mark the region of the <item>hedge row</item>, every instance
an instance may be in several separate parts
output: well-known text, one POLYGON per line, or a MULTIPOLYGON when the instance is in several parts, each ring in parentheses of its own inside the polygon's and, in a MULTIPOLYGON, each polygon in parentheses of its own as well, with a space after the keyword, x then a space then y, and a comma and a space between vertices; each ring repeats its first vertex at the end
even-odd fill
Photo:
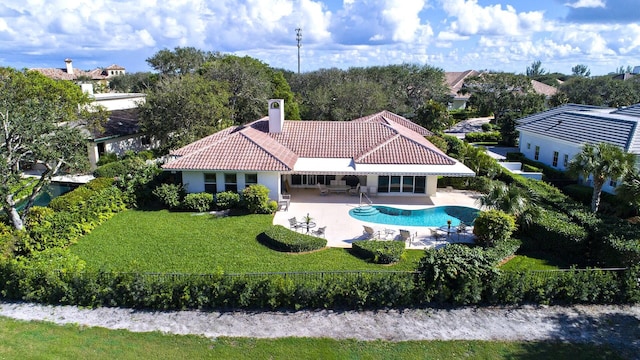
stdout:
POLYGON ((401 241, 389 241, 367 240, 360 241, 356 241, 352 243, 352 252, 357 256, 377 264, 390 264, 399 262, 404 254, 405 248, 405 243, 401 241))
POLYGON ((209 275, 147 274, 104 272, 88 272, 84 270, 83 262, 60 249, 53 249, 39 254, 40 261, 29 261, 24 258, 0 264, 0 281, 3 299, 86 306, 103 306, 167 310, 190 309, 341 309, 369 309, 431 305, 512 304, 536 303, 541 304, 593 304, 636 303, 640 301, 639 267, 619 271, 589 270, 576 270, 549 272, 499 272, 488 263, 484 266, 466 267, 464 271, 455 273, 443 271, 417 273, 407 272, 346 272, 226 275, 221 272, 209 275), (65 266, 63 271, 53 266, 65 266))
POLYGON ((497 142, 501 141, 502 137, 500 131, 491 131, 487 132, 472 132, 465 134, 465 141, 470 143, 485 142, 497 142))
POLYGON ((263 233, 259 235, 258 240, 267 246, 277 251, 292 252, 304 252, 316 250, 326 247, 327 243, 326 239, 321 238, 293 231, 280 225, 274 225, 263 233))

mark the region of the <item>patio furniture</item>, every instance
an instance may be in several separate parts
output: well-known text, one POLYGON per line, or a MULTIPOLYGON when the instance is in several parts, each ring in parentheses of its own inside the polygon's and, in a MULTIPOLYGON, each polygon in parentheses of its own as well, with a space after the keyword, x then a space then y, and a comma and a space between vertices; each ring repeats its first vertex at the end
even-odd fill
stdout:
POLYGON ((325 234, 326 226, 322 227, 321 227, 316 230, 312 230, 311 232, 314 236, 321 237, 325 238, 325 234))
POLYGON ((389 238, 389 237, 393 238, 394 233, 395 235, 395 231, 394 229, 386 228, 382 231, 384 234, 385 239, 389 238))
POLYGON ((296 229, 296 231, 299 227, 299 223, 295 217, 288 219, 290 225, 290 229, 296 229))
POLYGON ((316 227, 316 223, 312 221, 301 221, 303 222, 298 222, 298 228, 305 229, 306 229, 306 233, 309 233, 310 229, 312 229, 316 227))
POLYGON ((440 227, 439 230, 446 234, 447 237, 450 237, 449 236, 457 231, 456 227, 448 225, 444 225, 440 227))
POLYGON ((291 195, 289 194, 280 194, 278 202, 278 210, 283 209, 287 212, 290 204, 291 195))
POLYGON ((359 184, 354 188, 352 188, 348 190, 349 195, 354 196, 355 196, 359 195, 360 191, 360 184, 359 184))
POLYGON ((413 234, 410 233, 410 231, 404 229, 400 229, 399 231, 400 235, 400 240, 407 242, 408 241, 409 243, 413 241, 413 239, 417 236, 417 232, 413 234))
POLYGON ((371 239, 378 238, 380 234, 380 232, 375 230, 369 226, 363 225, 364 231, 363 229, 363 234, 368 238, 366 239, 371 239))
POLYGON ((321 197, 329 194, 329 190, 325 185, 318 183, 317 185, 319 189, 321 197))
POLYGON ((432 238, 437 241, 438 240, 444 236, 442 233, 440 233, 438 229, 430 229, 430 233, 432 238))

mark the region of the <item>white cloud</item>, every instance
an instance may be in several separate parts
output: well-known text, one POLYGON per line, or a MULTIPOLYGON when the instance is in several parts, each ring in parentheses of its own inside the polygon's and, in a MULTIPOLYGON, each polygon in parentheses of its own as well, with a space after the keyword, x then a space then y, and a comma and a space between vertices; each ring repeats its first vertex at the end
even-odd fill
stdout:
POLYGON ((478 34, 491 35, 519 35, 529 31, 534 31, 544 28, 544 22, 543 13, 539 11, 527 12, 518 13, 510 4, 504 8, 499 4, 484 7, 479 5, 477 0, 441 0, 443 8, 448 15, 457 19, 450 23, 450 31, 458 33, 462 35, 474 35, 478 34))
POLYGON ((574 8, 596 8, 598 7, 605 8, 606 4, 605 4, 604 0, 579 0, 573 3, 567 3, 564 5, 574 8))

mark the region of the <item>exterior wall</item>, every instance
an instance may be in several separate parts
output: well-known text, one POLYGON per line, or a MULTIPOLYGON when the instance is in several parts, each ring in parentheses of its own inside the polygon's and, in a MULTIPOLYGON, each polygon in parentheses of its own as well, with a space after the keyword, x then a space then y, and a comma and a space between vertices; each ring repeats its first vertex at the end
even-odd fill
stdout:
POLYGON ((137 107, 139 103, 144 103, 146 100, 146 95, 142 94, 94 94, 95 99, 93 102, 94 105, 100 105, 105 107, 108 111, 120 110, 133 109, 137 107))
MULTIPOLYGON (((205 191, 204 178, 204 172, 200 171, 182 171, 182 181, 188 193, 199 193, 205 191)), ((274 200, 278 200, 280 191, 280 177, 279 173, 273 172, 257 172, 258 184, 261 184, 265 186, 270 190, 269 195, 270 199, 274 200)), ((245 174, 256 174, 256 172, 245 172, 226 171, 222 172, 205 172, 208 173, 216 173, 216 186, 217 192, 221 192, 225 191, 225 174, 234 173, 236 174, 238 193, 248 185, 245 182, 245 174)))
MULTIPOLYGON (((562 141, 521 131, 520 136, 519 149, 528 159, 535 160, 535 147, 540 145, 540 149, 538 161, 546 165, 553 167, 553 155, 554 151, 558 151, 559 155, 558 160, 558 164, 555 168, 562 171, 566 171, 564 164, 564 155, 568 156, 569 162, 577 154, 581 151, 582 145, 562 141)), ((608 179, 603 186, 603 191, 614 194, 615 192, 615 187, 611 186, 608 179)), ((590 178, 586 180, 581 179, 580 183, 591 186, 590 178)))
POLYGON ((130 150, 136 152, 152 149, 153 145, 151 144, 142 144, 142 135, 130 135, 130 136, 111 139, 109 140, 96 142, 92 141, 88 142, 87 146, 88 152, 88 156, 91 168, 95 169, 97 161, 99 161, 98 143, 104 143, 105 147, 105 152, 115 153, 116 155, 120 156, 124 155, 126 151, 130 150))
POLYGON ((437 176, 428 176, 426 180, 426 195, 429 196, 435 196, 437 192, 437 176))
POLYGON ((451 110, 462 110, 466 109, 466 104, 468 100, 469 99, 454 99, 450 104, 449 102, 448 109, 451 110))

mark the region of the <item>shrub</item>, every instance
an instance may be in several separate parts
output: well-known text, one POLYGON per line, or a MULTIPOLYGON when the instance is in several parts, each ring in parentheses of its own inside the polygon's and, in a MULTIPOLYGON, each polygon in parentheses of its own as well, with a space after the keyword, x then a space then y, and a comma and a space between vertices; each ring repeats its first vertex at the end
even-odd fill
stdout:
POLYGON ((485 142, 498 142, 502 139, 501 135, 499 131, 492 131, 488 132, 472 132, 465 134, 465 141, 470 143, 485 142))
POLYGON ((252 185, 242 190, 242 201, 244 205, 250 213, 263 214, 273 213, 270 203, 269 194, 269 189, 263 185, 258 184, 256 185, 252 185))
POLYGON ((166 184, 166 183, 158 186, 153 190, 153 194, 160 200, 162 204, 170 209, 176 209, 180 207, 184 198, 186 192, 183 186, 174 184, 166 184))
POLYGON ((474 222, 474 234, 476 235, 478 243, 484 246, 490 246, 497 242, 507 240, 516 229, 515 221, 514 217, 499 210, 489 210, 481 212, 474 222))
POLYGON ((106 164, 112 163, 118 161, 118 159, 117 154, 109 152, 102 154, 96 164, 99 167, 106 164))
POLYGON ((68 211, 82 206, 95 192, 112 187, 114 182, 113 179, 107 178, 97 178, 87 183, 80 186, 72 191, 55 198, 50 202, 48 206, 55 211, 68 211))
POLYGON ((483 294, 486 284, 492 283, 498 273, 494 266, 492 259, 485 256, 481 248, 471 248, 458 244, 451 244, 439 249, 428 249, 418 265, 419 274, 418 283, 425 301, 430 302, 456 304, 463 305, 480 303, 483 298, 483 294))
POLYGON ((235 208, 239 205, 240 201, 240 194, 230 191, 226 191, 224 192, 220 192, 215 195, 215 203, 217 208, 221 210, 231 209, 235 208))
POLYGON ((395 241, 383 241, 368 240, 364 241, 356 241, 352 243, 352 250, 355 255, 378 264, 392 264, 400 261, 404 254, 405 249, 405 245, 403 242, 395 241))
POLYGON ((260 241, 275 250, 289 252, 303 252, 317 250, 326 247, 327 241, 324 239, 296 232, 288 229, 280 225, 275 225, 270 228, 259 236, 259 241, 260 241))
POLYGON ((212 207, 213 201, 213 195, 209 193, 192 193, 186 195, 183 202, 183 206, 186 210, 190 211, 203 212, 208 211, 212 207))
POLYGON ((527 237, 522 246, 528 250, 539 251, 544 251, 561 254, 568 259, 583 260, 585 255, 588 236, 587 231, 581 226, 573 222, 566 214, 550 209, 540 209, 539 215, 535 217, 526 232, 527 237))
POLYGON ((528 164, 523 164, 522 167, 522 171, 527 172, 542 172, 542 169, 539 168, 528 164))

